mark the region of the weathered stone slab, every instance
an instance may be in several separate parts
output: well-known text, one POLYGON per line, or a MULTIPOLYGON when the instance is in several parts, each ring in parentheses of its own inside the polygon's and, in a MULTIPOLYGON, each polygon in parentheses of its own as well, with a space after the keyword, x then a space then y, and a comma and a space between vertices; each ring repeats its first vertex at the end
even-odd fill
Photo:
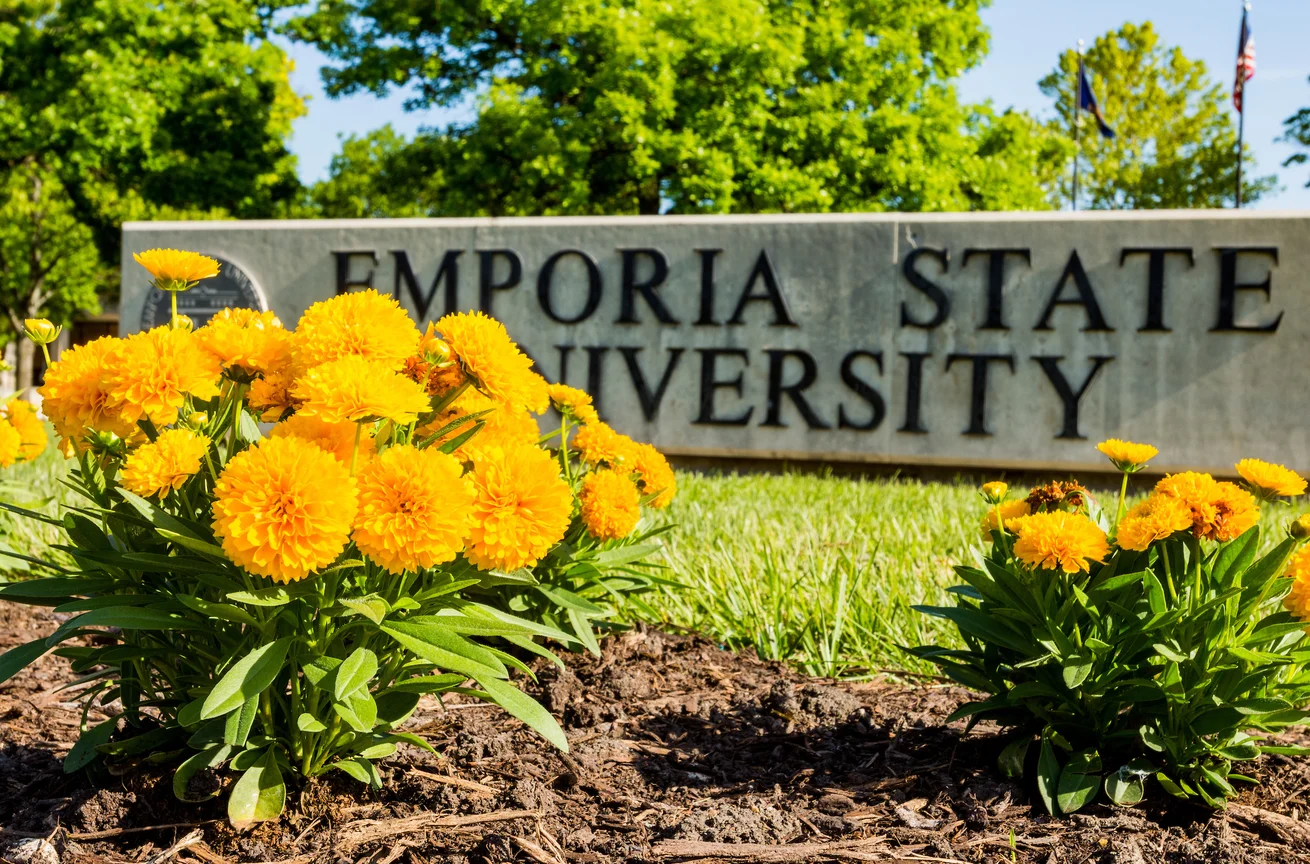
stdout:
POLYGON ((1227 472, 1237 458, 1252 455, 1310 469, 1310 368, 1305 355, 1310 335, 1310 214, 1205 211, 1164 213, 879 215, 131 223, 123 227, 122 329, 131 331, 160 320, 150 312, 147 279, 130 254, 159 245, 194 249, 229 261, 234 287, 205 295, 205 303, 267 303, 291 326, 312 302, 366 286, 397 294, 420 321, 448 311, 483 308, 503 321, 548 377, 591 389, 614 426, 676 454, 1028 468, 1103 468, 1091 445, 1107 435, 1152 442, 1163 450, 1157 467, 1195 467, 1227 472))

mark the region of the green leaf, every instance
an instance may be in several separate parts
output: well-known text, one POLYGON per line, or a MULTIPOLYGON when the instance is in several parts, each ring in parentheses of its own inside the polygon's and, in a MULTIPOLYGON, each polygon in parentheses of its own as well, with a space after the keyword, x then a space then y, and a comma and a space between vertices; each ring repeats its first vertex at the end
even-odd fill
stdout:
POLYGON ((202 720, 220 716, 236 709, 271 685, 281 669, 292 640, 288 636, 255 649, 235 664, 226 672, 206 698, 201 713, 202 720))
POLYGON ((1017 780, 1023 777, 1025 760, 1032 741, 1031 735, 1025 735, 1012 740, 1002 751, 998 757, 998 767, 1002 775, 1008 778, 1017 780))
POLYGON ((1066 814, 1078 811, 1093 799, 1101 784, 1101 762, 1099 754, 1094 749, 1075 753, 1061 771, 1058 790, 1057 803, 1061 812, 1066 814))
POLYGON ((1106 776, 1104 786, 1108 798, 1118 806, 1132 806, 1140 802, 1144 795, 1144 781, 1154 770, 1148 761, 1141 759, 1135 759, 1122 765, 1114 772, 1106 776))
POLYGON ((1012 704, 1007 694, 1000 694, 983 701, 968 702, 960 706, 948 716, 944 722, 949 723, 998 709, 1010 707, 1012 704))
POLYGON ((357 756, 350 759, 340 760, 330 764, 328 768, 342 771, 353 778, 374 788, 381 788, 381 779, 375 766, 365 758, 357 756))
POLYGON ((260 627, 259 622, 249 613, 237 606, 205 600, 196 596, 185 594, 174 594, 175 599, 187 607, 208 617, 239 623, 256 628, 260 627))
POLYGON ((420 693, 391 690, 375 697, 378 719, 393 727, 401 723, 410 716, 417 706, 420 699, 420 693))
POLYGON ((397 743, 384 740, 369 744, 359 751, 358 755, 365 759, 370 760, 384 759, 394 754, 398 748, 397 743))
POLYGON ((1057 805, 1060 766, 1048 735, 1043 734, 1039 753, 1037 783, 1039 794, 1049 814, 1054 815, 1060 814, 1057 805))
POLYGON ((24 598, 65 599, 112 589, 115 583, 112 579, 98 578, 64 577, 51 577, 7 583, 0 587, 0 599, 22 602, 24 598))
POLYGON ((1165 791, 1176 797, 1185 799, 1190 797, 1187 791, 1162 771, 1156 773, 1155 777, 1165 791))
POLYGON ((568 752, 569 747, 565 734, 553 716, 537 702, 508 682, 487 676, 472 675, 478 684, 488 693, 492 700, 510 714, 523 722, 563 752, 568 752))
POLYGON ((572 630, 586 649, 595 657, 601 657, 601 649, 587 617, 574 608, 567 608, 566 614, 572 630))
POLYGON ((224 734, 223 738, 224 743, 237 747, 245 746, 256 716, 258 707, 258 696, 251 696, 241 705, 241 710, 227 713, 225 720, 224 734))
POLYGON ((83 732, 63 761, 63 769, 65 773, 73 773, 89 765, 98 755, 97 747, 106 744, 113 735, 117 729, 118 717, 113 717, 83 732))
POLYGON ((1291 710, 1293 706, 1285 700, 1274 698, 1253 698, 1231 703, 1231 707, 1242 714, 1247 715, 1263 714, 1291 710))
POLYGON ((44 655, 49 649, 46 638, 40 638, 11 649, 0 656, 0 683, 8 680, 24 668, 44 655))
POLYGON ((372 696, 366 691, 361 690, 351 694, 342 701, 332 703, 332 708, 354 731, 366 733, 373 731, 377 723, 377 710, 376 703, 372 696))
POLYGON ((604 610, 574 593, 559 587, 551 587, 544 585, 537 585, 536 590, 557 605, 563 608, 579 612, 585 615, 598 617, 606 614, 604 610))
POLYGON ((238 424, 238 437, 242 440, 248 443, 253 443, 258 441, 263 437, 258 422, 249 414, 243 410, 240 414, 238 424))
POLYGON ((178 800, 191 803, 198 803, 218 796, 223 788, 216 783, 210 792, 199 797, 192 797, 189 790, 190 780, 203 770, 215 768, 230 757, 235 748, 224 743, 196 753, 182 763, 175 771, 172 782, 173 793, 178 800))
POLYGON ((262 607, 275 607, 285 605, 291 602, 293 598, 289 591, 284 586, 274 586, 253 591, 238 591, 227 594, 227 599, 237 602, 262 607))
POLYGON ((415 734, 406 732, 392 732, 387 735, 388 739, 411 744, 439 756, 438 752, 429 742, 415 734))
POLYGON ((303 712, 297 718, 297 728, 301 731, 309 733, 316 733, 324 731, 327 729, 326 725, 309 713, 303 712))
POLYGON ((233 786, 228 803, 228 819, 234 827, 240 829, 254 822, 275 820, 280 816, 285 804, 286 791, 273 749, 269 748, 258 764, 246 770, 233 786))
POLYGON ((336 658, 321 656, 306 664, 302 668, 303 673, 312 686, 329 691, 333 688, 335 671, 340 667, 342 661, 336 658))
POLYGON ((608 549, 600 552, 589 562, 599 568, 615 567, 639 561, 657 553, 661 550, 663 544, 653 543, 608 549))
POLYGON ((391 621, 379 628, 419 657, 442 668, 474 678, 485 677, 505 678, 508 674, 502 662, 486 649, 454 633, 431 624, 417 624, 407 621, 391 621))
POLYGON ((369 619, 375 624, 380 624, 391 611, 390 605, 382 598, 375 595, 365 598, 349 598, 338 601, 345 607, 369 619))
POLYGON ((1091 674, 1093 667, 1093 658, 1090 653, 1073 654, 1066 658, 1062 666, 1062 673, 1065 686, 1071 690, 1079 688, 1091 674))
POLYGON ((352 652, 342 663, 337 670, 333 688, 333 696, 335 700, 342 701, 357 690, 366 686, 377 672, 379 667, 377 657, 372 651, 361 647, 352 652))
POLYGON ((384 693, 399 692, 410 692, 420 694, 445 692, 460 685, 469 678, 461 674, 438 674, 436 675, 425 675, 401 680, 391 685, 384 693))

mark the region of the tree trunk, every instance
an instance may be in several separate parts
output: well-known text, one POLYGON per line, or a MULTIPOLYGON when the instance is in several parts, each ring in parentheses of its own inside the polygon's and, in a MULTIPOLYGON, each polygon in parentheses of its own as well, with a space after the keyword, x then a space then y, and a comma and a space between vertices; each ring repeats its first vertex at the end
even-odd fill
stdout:
POLYGON ((36 346, 20 332, 17 341, 17 363, 15 372, 16 390, 16 395, 27 400, 31 400, 30 388, 34 385, 35 361, 35 354, 36 346))

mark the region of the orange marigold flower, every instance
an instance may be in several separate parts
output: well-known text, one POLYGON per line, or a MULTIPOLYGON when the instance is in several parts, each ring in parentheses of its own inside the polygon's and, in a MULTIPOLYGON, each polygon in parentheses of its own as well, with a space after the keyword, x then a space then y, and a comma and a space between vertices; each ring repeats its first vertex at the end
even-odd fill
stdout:
POLYGON ((605 464, 611 467, 630 466, 634 458, 635 442, 627 436, 617 432, 606 424, 597 422, 578 430, 572 440, 572 446, 578 450, 584 462, 593 465, 605 464))
POLYGON ((421 449, 408 445, 390 447, 358 474, 360 509, 355 520, 354 540, 359 550, 393 573, 430 567, 453 560, 462 549, 470 532, 469 515, 474 499, 471 483, 461 477, 462 465, 458 459, 434 449, 421 449))
POLYGON ((478 391, 470 389, 418 431, 420 439, 443 429, 461 417, 479 414, 445 433, 433 446, 439 446, 464 434, 477 422, 483 422, 483 427, 454 451, 454 455, 467 460, 473 458, 478 451, 496 447, 513 447, 536 444, 541 433, 536 419, 526 409, 515 409, 504 403, 496 401, 478 391))
POLYGON ((331 454, 346 466, 350 465, 353 453, 357 465, 365 464, 375 455, 376 445, 374 437, 365 430, 360 434, 357 454, 355 448, 357 424, 352 422, 328 422, 319 417, 302 414, 296 414, 275 425, 270 432, 271 437, 294 437, 314 444, 331 454))
POLYGON ((297 413, 318 417, 327 422, 362 422, 386 419, 405 426, 430 409, 429 399, 421 386, 380 363, 368 360, 358 355, 348 355, 312 368, 294 384, 290 395, 301 403, 297 413))
POLYGON ((472 512, 470 537, 464 555, 482 570, 512 571, 535 564, 563 537, 571 521, 573 498, 568 484, 560 477, 558 464, 547 451, 533 445, 504 448, 490 448, 479 453, 470 477, 476 497, 472 512))
POLYGON ((667 507, 676 495, 676 477, 666 458, 652 445, 645 443, 634 443, 632 447, 631 467, 638 477, 642 490, 646 495, 654 496, 649 502, 650 506, 659 509, 667 507))
POLYGON ((521 352, 500 322, 480 312, 448 314, 436 323, 436 329, 444 339, 476 386, 489 396, 517 408, 525 408, 535 413, 543 413, 550 403, 546 382, 532 370, 532 360, 521 352))
POLYGON ((187 479, 201 470, 202 461, 210 443, 210 439, 189 429, 170 429, 162 432, 154 442, 147 443, 138 448, 126 459, 121 476, 122 485, 131 492, 144 497, 161 496, 174 489, 180 489, 187 479))
POLYGON ((145 415, 157 428, 173 424, 188 395, 203 401, 217 396, 221 369, 217 358, 202 348, 193 334, 164 327, 132 335, 121 341, 107 369, 111 402, 123 419, 134 424, 145 415))
POLYGON ((602 469, 588 474, 583 481, 579 496, 581 519, 593 537, 602 540, 613 540, 628 536, 636 526, 640 518, 640 496, 636 486, 629 477, 612 469, 602 469))
POLYGON ((1285 608, 1301 621, 1310 622, 1310 546, 1305 546, 1295 553, 1290 560, 1285 576, 1293 580, 1289 593, 1284 597, 1283 604, 1285 608))
POLYGON ((284 329, 279 319, 270 311, 263 312, 242 308, 225 308, 212 317, 203 327, 196 331, 196 337, 202 346, 216 356, 225 371, 235 371, 247 377, 273 370, 287 361, 291 334, 284 329))
POLYGON ((356 483, 338 459, 315 445, 294 437, 266 438, 229 460, 214 489, 214 529, 228 558, 251 573, 267 576, 280 583, 296 581, 332 563, 346 546, 358 507, 356 483))
POLYGON ((294 373, 289 364, 283 363, 265 372, 263 376, 252 381, 246 399, 248 406, 260 415, 260 419, 267 422, 276 422, 300 406, 300 402, 292 394, 292 388, 295 383, 294 373))
POLYGON ((1105 533, 1090 519, 1083 515, 1060 511, 1046 513, 1037 513, 1015 521, 1015 530, 1018 537, 1013 548, 1014 556, 1030 567, 1072 573, 1089 570, 1091 561, 1102 562, 1110 552, 1105 533))
POLYGON ((21 436, 11 423, 4 419, 0 419, 0 467, 9 467, 20 459, 22 443, 21 436))
POLYGON ((1119 524, 1116 531, 1116 544, 1121 548, 1134 551, 1145 551, 1153 542, 1164 539, 1193 526, 1192 510, 1177 498, 1157 492, 1129 510, 1119 524))
POLYGON ((552 384, 547 387, 551 403, 564 415, 571 417, 584 425, 590 425, 599 422, 599 417, 593 405, 593 398, 585 391, 563 384, 552 384))
POLYGON ((1002 502, 996 506, 989 508, 981 520, 980 529, 982 539, 986 542, 992 540, 992 532, 997 529, 997 513, 999 509, 1000 519, 1007 530, 1013 532, 1015 519, 1029 515, 1031 511, 1027 502, 1023 500, 1011 500, 1002 502))
POLYGON ((307 369, 347 356, 357 356, 376 363, 390 371, 400 371, 407 359, 416 353, 420 335, 412 319, 395 299, 370 290, 344 294, 313 304, 302 316, 293 336, 292 351, 299 369, 307 369))
POLYGON ((148 271, 159 288, 166 291, 183 291, 199 280, 216 276, 219 272, 219 264, 217 260, 194 252, 171 249, 153 249, 134 254, 133 259, 148 271))
POLYGON ((1128 473, 1136 472, 1159 453, 1158 449, 1152 445, 1135 443, 1117 439, 1109 439, 1097 445, 1097 450, 1103 454, 1121 471, 1128 473))
POLYGON ((1026 499, 1031 511, 1035 513, 1061 510, 1066 506, 1077 509, 1082 507, 1088 490, 1076 481, 1054 481, 1031 489, 1026 499))
POLYGON ((430 397, 441 397, 465 383, 466 377, 457 362, 451 362, 443 365, 432 363, 422 357, 415 356, 407 359, 401 373, 423 386, 430 397))
POLYGON ((90 342, 65 350, 46 372, 43 386, 38 389, 43 398, 42 408, 62 439, 61 447, 66 453, 71 446, 84 450, 86 445, 81 439, 90 431, 112 432, 123 438, 130 438, 137 431, 133 422, 125 420, 113 406, 110 393, 110 376, 114 366, 113 358, 123 341, 114 337, 101 337, 90 342))
POLYGON ((0 416, 11 424, 20 436, 19 460, 24 461, 32 461, 44 451, 49 443, 45 425, 37 414, 36 408, 30 403, 17 397, 11 397, 0 409, 0 416))
POLYGON ((1239 536, 1259 521, 1259 511, 1254 496, 1232 483, 1215 481, 1209 474, 1194 472, 1181 472, 1164 478, 1155 485, 1156 492, 1176 498, 1189 508, 1192 516, 1192 529, 1195 537, 1225 542, 1239 536))
POLYGON ((1238 462, 1235 467, 1240 476, 1263 498, 1270 500, 1280 497, 1295 497, 1306 493, 1307 481, 1298 474, 1282 465, 1269 463, 1256 459, 1247 458, 1238 462))

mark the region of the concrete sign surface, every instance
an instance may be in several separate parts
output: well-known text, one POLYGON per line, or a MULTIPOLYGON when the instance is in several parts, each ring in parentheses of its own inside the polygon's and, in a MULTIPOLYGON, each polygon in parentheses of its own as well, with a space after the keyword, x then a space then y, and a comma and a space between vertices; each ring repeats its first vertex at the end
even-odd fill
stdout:
POLYGON ((613 426, 672 454, 1044 469, 1104 468, 1092 444, 1110 436, 1155 443, 1162 451, 1155 468, 1199 468, 1229 473, 1237 458, 1255 456, 1310 470, 1310 213, 1191 211, 1146 213, 898 214, 130 223, 123 230, 122 329, 127 333, 160 322, 154 291, 130 255, 160 245, 203 252, 227 263, 228 281, 200 295, 204 309, 225 304, 272 308, 290 327, 313 302, 367 286, 396 296, 422 322, 454 310, 483 309, 503 321, 546 377, 589 389, 613 426))

